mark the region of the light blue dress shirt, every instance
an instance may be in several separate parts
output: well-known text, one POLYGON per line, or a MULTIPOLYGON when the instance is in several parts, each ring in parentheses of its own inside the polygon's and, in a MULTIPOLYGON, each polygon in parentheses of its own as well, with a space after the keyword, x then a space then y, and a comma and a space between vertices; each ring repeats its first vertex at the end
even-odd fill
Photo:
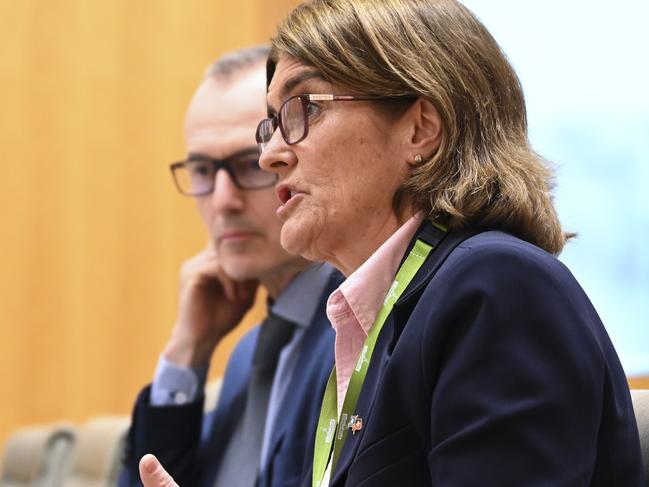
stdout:
MULTIPOLYGON (((260 462, 260 469, 266 464, 270 439, 280 406, 285 396, 301 350, 302 339, 313 318, 318 306, 321 302, 320 298, 333 272, 333 268, 327 264, 316 263, 311 265, 294 279, 271 306, 273 313, 296 324, 296 329, 291 339, 282 349, 274 375, 265 425, 260 462), (308 296, 313 299, 304 299, 308 296)), ((160 357, 151 389, 151 405, 156 406, 182 405, 196 400, 199 392, 204 389, 209 367, 193 368, 176 365, 160 357)))

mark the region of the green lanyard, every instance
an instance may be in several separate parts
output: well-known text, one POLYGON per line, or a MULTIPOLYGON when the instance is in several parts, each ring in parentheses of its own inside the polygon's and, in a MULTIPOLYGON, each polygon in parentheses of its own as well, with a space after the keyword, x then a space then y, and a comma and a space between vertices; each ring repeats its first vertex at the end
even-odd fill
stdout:
POLYGON ((354 433, 362 427, 362 419, 352 414, 356 406, 376 343, 381 330, 395 303, 410 283, 434 247, 418 239, 407 258, 400 268, 388 292, 383 305, 364 344, 351 377, 345 396, 341 414, 337 422, 337 415, 336 368, 334 367, 328 381, 322 403, 315 442, 312 487, 327 487, 320 486, 331 458, 331 473, 333 473, 350 428, 354 433))

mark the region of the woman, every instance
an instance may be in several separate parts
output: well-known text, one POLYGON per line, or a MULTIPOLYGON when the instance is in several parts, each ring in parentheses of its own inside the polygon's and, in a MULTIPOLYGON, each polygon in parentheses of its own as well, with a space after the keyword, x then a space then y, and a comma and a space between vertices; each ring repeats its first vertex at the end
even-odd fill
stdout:
MULTIPOLYGON (((327 313, 336 332, 336 365, 323 399, 311 471, 305 475, 303 486, 508 486, 643 485, 638 435, 625 376, 606 332, 590 302, 567 269, 555 258, 566 241, 550 197, 551 171, 528 145, 525 105, 520 83, 493 37, 467 9, 453 0, 312 0, 297 7, 279 27, 268 66, 268 118, 260 123, 257 132, 262 167, 277 174, 282 246, 309 259, 330 261, 348 277, 329 299, 327 313)), ((155 473, 157 466, 149 457, 142 464, 155 473)))
POLYGON ((308 259, 329 261, 347 276, 346 282, 330 297, 327 311, 336 333, 336 364, 323 403, 315 446, 313 474, 305 485, 417 486, 422 485, 642 485, 638 436, 624 372, 596 312, 570 273, 555 257, 566 241, 550 197, 550 170, 528 145, 525 105, 520 83, 496 42, 480 22, 461 4, 450 0, 314 0, 297 7, 279 27, 268 66, 268 117, 257 129, 262 168, 277 173, 283 247, 308 259))

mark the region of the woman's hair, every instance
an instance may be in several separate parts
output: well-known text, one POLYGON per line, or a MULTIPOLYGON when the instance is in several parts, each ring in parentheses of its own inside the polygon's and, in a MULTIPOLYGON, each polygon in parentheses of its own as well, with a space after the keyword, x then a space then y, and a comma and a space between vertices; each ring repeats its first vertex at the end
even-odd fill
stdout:
POLYGON ((547 163, 531 149, 528 142, 525 101, 519 80, 499 46, 481 22, 464 6, 453 0, 310 0, 295 8, 280 25, 273 41, 268 66, 269 83, 279 57, 286 54, 314 67, 329 80, 359 93, 410 98, 425 98, 434 104, 442 119, 445 133, 439 149, 414 168, 402 190, 417 208, 423 209, 433 219, 445 222, 453 230, 471 225, 505 230, 556 254, 560 252, 566 240, 552 202, 552 172, 547 163))

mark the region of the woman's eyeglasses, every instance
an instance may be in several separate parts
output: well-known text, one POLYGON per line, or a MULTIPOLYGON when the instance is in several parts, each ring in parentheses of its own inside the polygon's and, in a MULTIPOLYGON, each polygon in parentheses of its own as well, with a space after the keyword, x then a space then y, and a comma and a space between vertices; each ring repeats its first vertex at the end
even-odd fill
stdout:
POLYGON ((216 174, 220 169, 224 169, 238 188, 246 190, 267 188, 274 185, 277 179, 277 175, 262 170, 259 165, 259 154, 253 149, 247 149, 223 160, 213 159, 200 155, 190 156, 187 160, 171 164, 170 167, 176 186, 181 193, 188 196, 202 196, 214 192, 216 174))
POLYGON ((389 99, 393 100, 398 98, 392 97, 365 95, 306 94, 291 96, 282 104, 277 114, 269 118, 263 119, 259 124, 256 131, 256 140, 261 154, 279 126, 279 128, 285 142, 289 145, 296 144, 305 139, 308 134, 308 123, 310 114, 311 102, 316 101, 360 101, 389 99))

